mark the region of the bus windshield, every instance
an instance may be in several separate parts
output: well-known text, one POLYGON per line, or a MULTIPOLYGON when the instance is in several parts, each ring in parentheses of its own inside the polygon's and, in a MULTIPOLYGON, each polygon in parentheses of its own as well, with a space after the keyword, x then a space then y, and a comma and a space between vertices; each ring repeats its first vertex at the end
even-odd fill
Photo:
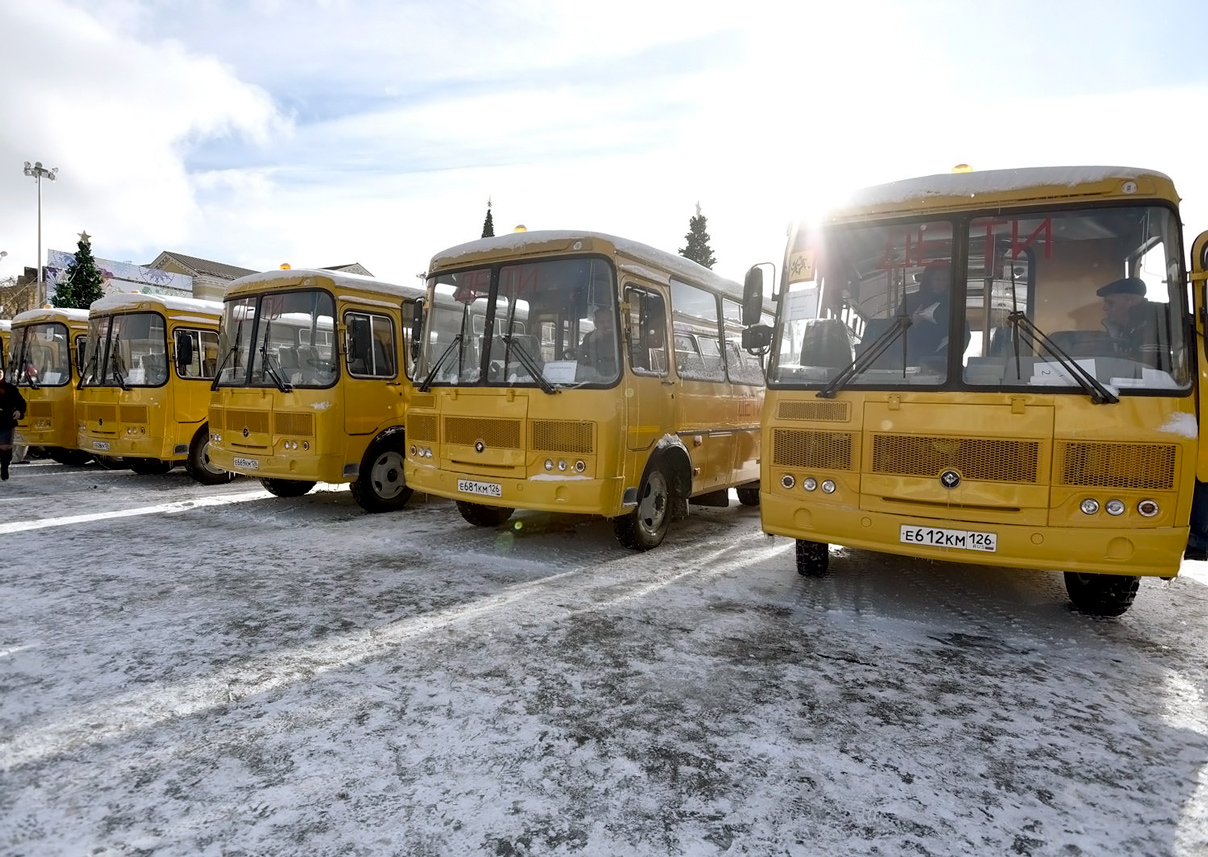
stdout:
POLYGON ((874 224, 803 229, 792 244, 787 265, 787 286, 768 371, 770 384, 818 387, 822 396, 843 387, 1042 388, 1047 392, 1109 392, 1112 401, 1122 391, 1189 390, 1192 380, 1187 330, 1187 309, 1180 297, 1183 281, 1177 215, 1162 205, 1046 209, 1043 213, 925 217, 874 224))
POLYGON ((65 324, 58 322, 44 322, 25 326, 13 331, 10 362, 14 369, 13 382, 20 386, 63 386, 72 383, 70 344, 68 328, 65 324))
POLYGON ((556 385, 612 385, 620 376, 615 276, 611 265, 602 258, 567 258, 477 268, 429 277, 427 336, 421 340, 416 377, 432 384, 483 386, 537 385, 550 390, 556 385))
POLYGON ((90 320, 88 342, 81 386, 155 387, 165 384, 168 378, 167 342, 164 316, 150 312, 137 312, 95 318, 90 320))
POLYGON ((216 384, 223 387, 252 387, 273 386, 283 389, 294 387, 311 388, 328 387, 335 383, 338 374, 334 330, 335 304, 332 295, 325 291, 312 289, 247 296, 226 300, 220 327, 219 354, 220 368, 216 384))

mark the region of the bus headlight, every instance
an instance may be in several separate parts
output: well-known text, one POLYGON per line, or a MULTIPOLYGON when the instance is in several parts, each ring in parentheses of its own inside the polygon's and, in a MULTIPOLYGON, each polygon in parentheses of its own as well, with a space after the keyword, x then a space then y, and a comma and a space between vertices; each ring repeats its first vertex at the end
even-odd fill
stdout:
POLYGON ((1114 516, 1118 516, 1124 513, 1126 507, 1123 501, 1116 499, 1112 499, 1106 503, 1105 508, 1108 514, 1114 516))
POLYGON ((577 460, 574 466, 575 471, 580 474, 585 472, 586 468, 586 462, 582 460, 577 460))
POLYGON ((785 474, 781 479, 781 486, 789 490, 795 486, 796 482, 794 478, 791 474, 785 474))
POLYGON ((1083 513, 1087 515, 1093 515, 1097 513, 1100 507, 1098 501, 1092 498, 1086 498, 1081 501, 1080 508, 1083 513))
POLYGON ((826 494, 833 494, 837 487, 833 481, 828 479, 823 481, 821 484, 822 491, 826 494))
POLYGON ((547 472, 553 470, 554 464, 551 459, 547 459, 544 463, 544 468, 547 472))
POLYGON ((1139 502, 1137 506, 1138 513, 1144 517, 1149 518, 1156 516, 1159 512, 1159 507, 1156 501, 1147 499, 1139 502))
POLYGON ((557 467, 560 472, 566 471, 568 466, 567 462, 564 460, 559 460, 557 467))
POLYGON ((817 480, 813 477, 806 477, 802 483, 802 487, 807 491, 811 492, 817 489, 817 480))

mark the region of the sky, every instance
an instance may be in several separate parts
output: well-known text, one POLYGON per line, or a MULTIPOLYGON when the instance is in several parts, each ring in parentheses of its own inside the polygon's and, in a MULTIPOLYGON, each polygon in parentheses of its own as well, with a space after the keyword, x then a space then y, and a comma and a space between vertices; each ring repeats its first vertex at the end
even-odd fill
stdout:
POLYGON ((247 477, 217 487, 196 485, 180 468, 156 477, 43 462, 16 465, 0 489, 4 571, 0 578, 0 853, 8 857, 380 857, 501 857, 765 857, 771 855, 1202 857, 1208 852, 1208 562, 1185 562, 1175 580, 1143 579, 1133 608, 1117 619, 1083 616, 1070 609, 1061 574, 922 560, 832 546, 828 575, 804 579, 795 572, 793 541, 762 535, 757 507, 695 507, 652 552, 623 550, 605 519, 520 511, 499 528, 469 526, 448 501, 416 494, 399 513, 365 514, 344 486, 321 484, 303 498, 276 498, 247 477))
POLYGON ((258 270, 360 263, 381 279, 411 284, 439 250, 479 237, 490 199, 495 229, 589 229, 615 234, 674 252, 681 248, 697 205, 706 217, 718 274, 740 280, 750 265, 782 259, 786 225, 863 185, 946 172, 961 162, 978 169, 1086 164, 1144 167, 1169 174, 1183 197, 1188 239, 1208 227, 1208 168, 1196 130, 1200 106, 1208 102, 1208 75, 1199 38, 1208 25, 1208 6, 1195 0, 1068 0, 871 2, 613 2, 604 6, 540 0, 313 0, 183 3, 166 0, 0 0, 0 251, 0 278, 18 274, 38 256, 38 187, 21 169, 27 160, 59 169, 55 182, 42 181, 42 249, 75 250, 80 231, 88 231, 96 257, 141 265, 167 250, 258 270))

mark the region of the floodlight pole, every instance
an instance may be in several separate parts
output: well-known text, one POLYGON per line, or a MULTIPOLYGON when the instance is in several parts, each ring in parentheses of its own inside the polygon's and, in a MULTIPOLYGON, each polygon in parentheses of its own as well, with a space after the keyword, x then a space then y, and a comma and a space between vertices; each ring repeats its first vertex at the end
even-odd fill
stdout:
POLYGON ((41 162, 37 161, 32 166, 29 161, 24 163, 24 174, 29 177, 34 177, 37 185, 38 212, 37 231, 38 236, 37 265, 37 308, 41 308, 46 303, 45 287, 43 279, 42 248, 42 200, 41 183, 44 178, 50 181, 55 181, 58 168, 45 169, 41 162))

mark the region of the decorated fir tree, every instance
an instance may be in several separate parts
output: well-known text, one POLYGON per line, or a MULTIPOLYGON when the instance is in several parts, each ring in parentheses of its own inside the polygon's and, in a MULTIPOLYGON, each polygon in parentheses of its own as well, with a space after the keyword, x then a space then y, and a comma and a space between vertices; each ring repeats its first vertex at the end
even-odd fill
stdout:
POLYGON ((59 281, 52 302, 55 307, 88 309, 92 303, 103 296, 103 277, 96 265, 91 250, 90 237, 86 231, 79 234, 78 248, 73 260, 59 281))
POLYGON ((487 212, 484 221, 481 238, 495 237, 492 212, 491 211, 491 203, 489 198, 488 203, 487 212))
POLYGON ((709 245, 710 237, 706 230, 707 218, 701 214, 700 204, 696 203, 696 215, 690 219, 689 231, 686 235, 687 247, 678 249, 681 255, 707 268, 711 269, 716 260, 709 245))

